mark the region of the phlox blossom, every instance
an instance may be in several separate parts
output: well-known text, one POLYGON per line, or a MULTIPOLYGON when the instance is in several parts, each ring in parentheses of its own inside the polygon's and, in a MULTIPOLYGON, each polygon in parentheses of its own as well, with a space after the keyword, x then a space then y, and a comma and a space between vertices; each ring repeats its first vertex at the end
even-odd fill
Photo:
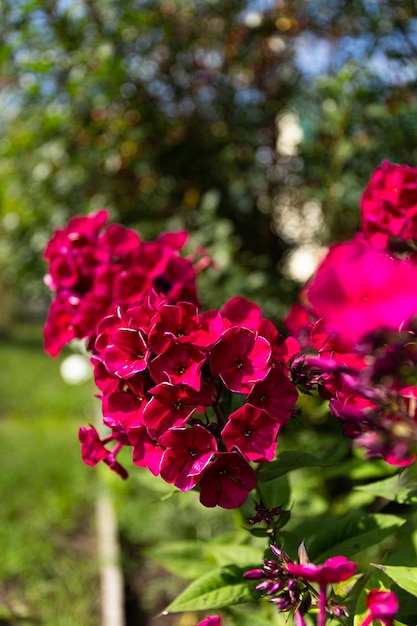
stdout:
POLYGON ((220 312, 221 312, 222 316, 229 320, 233 326, 239 326, 251 329, 256 331, 262 318, 262 310, 257 304, 244 298, 239 296, 235 296, 228 301, 223 307, 220 312))
POLYGON ((45 257, 49 264, 45 282, 55 295, 45 326, 45 350, 55 357, 65 344, 75 338, 87 338, 90 343, 94 343, 97 324, 118 305, 126 306, 141 297, 145 290, 152 288, 159 293, 163 293, 170 302, 186 301, 199 304, 195 285, 196 273, 191 260, 179 256, 179 250, 186 238, 186 233, 165 233, 155 242, 142 242, 136 232, 119 225, 111 225, 104 229, 108 216, 108 211, 100 211, 91 215, 73 218, 64 229, 56 231, 45 251, 45 257))
POLYGON ((221 615, 216 615, 212 616, 208 616, 196 625, 199 626, 222 626, 222 619, 221 615))
POLYGON ((354 346, 361 337, 370 332, 382 328, 397 330, 417 313, 417 270, 407 262, 371 248, 363 238, 359 236, 350 241, 332 247, 306 289, 306 295, 311 306, 318 318, 322 317, 329 332, 335 334, 342 342, 346 351, 354 346))
POLYGON ((328 559, 321 565, 316 565, 312 563, 296 564, 291 562, 287 564, 288 571, 292 575, 303 579, 309 582, 319 583, 321 585, 326 585, 341 582, 347 580, 355 574, 357 568, 357 564, 350 561, 344 556, 337 556, 328 559))
POLYGON ((135 376, 126 381, 120 381, 118 388, 102 395, 102 404, 103 422, 108 426, 112 428, 120 429, 125 432, 132 428, 136 427, 143 423, 143 410, 149 397, 146 390, 148 380, 145 372, 135 376))
POLYGON ((154 431, 148 429, 144 426, 139 426, 139 427, 131 429, 128 434, 129 441, 132 447, 132 459, 134 464, 140 467, 147 467, 151 472, 155 476, 159 475, 161 459, 163 453, 163 449, 160 445, 157 437, 154 431))
POLYGON ((103 361, 109 373, 122 378, 128 378, 146 369, 151 353, 148 348, 144 335, 139 331, 132 328, 118 328, 112 332, 109 338, 109 343, 103 351, 103 361))
POLYGON ((263 381, 256 383, 253 388, 247 399, 248 403, 269 412, 281 425, 285 425, 290 419, 292 410, 298 398, 298 393, 296 387, 285 374, 284 370, 279 366, 274 366, 263 381))
POLYGON ((84 463, 93 466, 108 456, 108 451, 100 439, 98 432, 94 426, 90 426, 90 428, 81 427, 79 430, 79 438, 81 445, 81 453, 84 463))
MULTIPOLYGON (((118 474, 121 478, 126 479, 128 474, 124 467, 116 459, 117 454, 124 442, 119 440, 120 434, 115 431, 103 440, 101 440, 97 431, 94 426, 90 425, 90 428, 81 427, 79 430, 79 440, 81 444, 81 454, 83 462, 88 465, 93 466, 102 461, 109 466, 111 470, 118 474), (108 450, 104 444, 116 441, 116 444, 112 450, 108 450)), ((121 439, 126 439, 123 435, 121 439)))
POLYGON ((228 451, 232 451, 234 447, 249 461, 259 462, 270 461, 274 458, 277 445, 277 437, 280 425, 268 412, 246 403, 241 407, 229 415, 228 421, 222 431, 222 438, 228 451))
POLYGON ((193 424, 190 428, 184 428, 170 429, 161 436, 159 442, 165 449, 162 457, 160 471, 161 477, 167 482, 173 484, 182 491, 187 491, 197 484, 202 472, 209 462, 213 454, 217 449, 217 444, 215 439, 208 430, 197 424, 193 424))
POLYGON ((232 452, 218 452, 215 456, 214 461, 209 464, 204 470, 199 484, 200 492, 200 502, 207 507, 212 507, 219 506, 226 509, 232 509, 240 507, 246 500, 250 491, 256 486, 257 480, 255 472, 245 460, 239 452, 234 451, 232 452))
POLYGON ((144 422, 147 427, 155 431, 160 435, 168 428, 183 426, 196 410, 198 406, 206 404, 208 406, 211 402, 211 397, 209 393, 203 392, 197 392, 188 386, 182 385, 174 385, 168 382, 163 382, 147 390, 153 395, 144 408, 143 415, 144 422))
POLYGON ((228 389, 238 393, 246 393, 250 391, 254 383, 264 379, 270 370, 271 347, 268 341, 251 330, 241 327, 233 326, 225 332, 213 348, 210 354, 210 365, 213 375, 219 375, 228 389))
POLYGON ((393 626, 394 620, 399 607, 398 599, 395 593, 390 591, 381 591, 373 588, 367 595, 366 602, 369 612, 363 621, 359 626, 370 626, 376 619, 384 626, 393 626))
POLYGON ((167 346, 166 349, 149 363, 149 371, 155 383, 169 382, 175 385, 182 384, 187 385, 195 390, 199 391, 201 386, 201 367, 206 361, 206 355, 196 347, 175 342, 167 346))
POLYGON ((381 249, 387 247, 391 236, 404 240, 417 239, 417 169, 406 165, 393 164, 385 160, 373 173, 361 199, 361 215, 362 219, 361 230, 373 246, 381 249))
POLYGON ((180 302, 176 305, 166 304, 159 309, 153 320, 153 325, 149 332, 148 339, 150 345, 153 351, 157 354, 161 353, 165 347, 174 340, 178 343, 190 341, 192 334, 199 328, 199 322, 196 305, 188 302, 180 302))

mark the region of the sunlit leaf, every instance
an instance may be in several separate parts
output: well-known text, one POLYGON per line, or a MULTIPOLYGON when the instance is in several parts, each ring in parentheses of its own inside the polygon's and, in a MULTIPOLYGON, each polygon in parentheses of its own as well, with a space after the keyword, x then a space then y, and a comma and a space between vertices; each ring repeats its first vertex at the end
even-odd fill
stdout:
POLYGON ((296 532, 300 537, 305 539, 306 545, 311 561, 321 562, 333 556, 342 555, 349 557, 369 547, 377 544, 392 534, 405 523, 404 519, 398 516, 386 514, 363 514, 355 512, 342 517, 334 518, 327 516, 305 521, 297 526, 296 532))
POLYGON ((232 565, 230 566, 216 569, 203 576, 189 585, 165 610, 164 614, 193 610, 211 610, 246 602, 256 599, 259 595, 254 589, 256 581, 244 581, 243 574, 247 568, 239 568, 232 565))
POLYGON ((369 484, 356 486, 355 489, 371 494, 377 497, 383 498, 403 504, 407 504, 412 505, 417 503, 417 485, 415 484, 412 486, 406 484, 402 474, 391 477, 387 479, 375 482, 369 484))
POLYGON ((412 595, 417 596, 417 568, 397 566, 392 566, 377 564, 372 564, 379 569, 392 579, 397 584, 403 589, 412 595))

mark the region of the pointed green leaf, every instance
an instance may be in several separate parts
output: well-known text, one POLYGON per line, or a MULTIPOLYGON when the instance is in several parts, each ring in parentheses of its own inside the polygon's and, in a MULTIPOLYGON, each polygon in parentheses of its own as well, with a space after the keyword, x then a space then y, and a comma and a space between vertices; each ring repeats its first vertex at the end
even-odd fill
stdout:
POLYGON ((360 491, 364 491, 376 497, 380 497, 403 504, 407 504, 412 505, 417 503, 417 485, 406 485, 402 474, 399 475, 396 475, 384 480, 378 481, 370 484, 357 486, 355 489, 360 491))
POLYGON ((318 466, 325 467, 327 464, 308 453, 297 451, 287 451, 280 454, 277 460, 271 462, 263 465, 260 467, 257 473, 259 481, 263 483, 268 482, 286 474, 291 471, 305 467, 312 466, 318 466))
POLYGON ((165 610, 164 614, 186 611, 210 610, 219 609, 224 607, 251 601, 259 597, 255 589, 256 581, 251 581, 243 579, 243 574, 248 568, 239 568, 233 565, 216 569, 211 571, 189 585, 165 610))
POLYGON ((206 544, 204 554, 211 557, 219 566, 224 566, 232 563, 241 567, 247 567, 252 565, 258 563, 260 568, 263 558, 264 549, 257 548, 252 546, 231 544, 227 545, 221 545, 214 543, 212 544, 206 544))
POLYGON ((283 475, 267 482, 259 482, 257 488, 263 503, 268 509, 285 506, 290 501, 290 484, 287 476, 283 475))
POLYGON ((417 568, 397 566, 392 566, 376 564, 372 564, 373 566, 378 568, 391 578, 397 585, 412 595, 417 596, 417 568))
POLYGON ((249 609, 247 605, 244 607, 234 607, 228 609, 228 614, 232 617, 234 626, 271 626, 276 621, 272 622, 270 618, 269 620, 267 615, 261 617, 259 614, 259 606, 256 612, 249 609))
MULTIPOLYGON (((369 547, 377 544, 400 528, 407 521, 395 515, 381 514, 362 515, 357 513, 353 513, 339 518, 324 517, 306 521, 297 527, 297 533, 299 537, 307 537, 306 544, 311 560, 315 562, 322 562, 328 558, 338 555, 351 556, 369 547)), ((287 535, 283 530, 283 536, 287 535)))

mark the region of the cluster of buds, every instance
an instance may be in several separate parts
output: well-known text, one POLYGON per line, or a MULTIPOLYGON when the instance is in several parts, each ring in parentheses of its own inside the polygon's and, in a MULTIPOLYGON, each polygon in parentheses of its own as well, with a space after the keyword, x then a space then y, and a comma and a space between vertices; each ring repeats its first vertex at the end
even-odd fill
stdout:
MULTIPOLYGON (((298 552, 299 563, 294 563, 288 555, 281 548, 271 544, 270 549, 276 559, 265 559, 262 567, 245 572, 244 577, 251 580, 260 580, 255 589, 263 593, 265 597, 281 611, 286 612, 293 612, 296 626, 305 626, 304 615, 312 608, 318 608, 318 626, 325 626, 328 615, 338 618, 348 617, 348 612, 345 606, 338 602, 333 590, 328 593, 329 586, 348 580, 356 574, 357 564, 342 556, 336 556, 328 559, 321 565, 310 563, 304 544, 300 545, 298 552), (318 585, 318 592, 314 586, 318 585)), ((398 600, 396 594, 390 591, 380 591, 372 588, 367 596, 366 601, 368 612, 359 626, 368 626, 376 621, 385 626, 393 626, 394 619, 398 609, 398 600)))
POLYGON ((347 614, 345 607, 336 603, 333 595, 327 596, 327 588, 329 584, 346 580, 354 575, 357 565, 342 556, 330 558, 322 565, 315 565, 310 563, 303 543, 299 549, 299 564, 294 563, 285 551, 275 545, 271 545, 270 549, 276 559, 265 559, 262 568, 250 570, 243 575, 246 579, 260 580, 256 587, 272 603, 281 611, 287 612, 294 611, 297 623, 303 623, 303 616, 312 607, 318 606, 320 614, 320 626, 325 623, 326 612, 339 617, 347 614), (320 588, 319 595, 310 583, 318 583, 320 588))

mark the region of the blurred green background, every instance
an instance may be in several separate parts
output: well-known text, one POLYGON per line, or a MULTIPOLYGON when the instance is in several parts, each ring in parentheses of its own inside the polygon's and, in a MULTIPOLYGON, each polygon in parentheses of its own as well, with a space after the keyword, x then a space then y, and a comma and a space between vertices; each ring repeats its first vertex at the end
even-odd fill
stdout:
MULTIPOLYGON (((325 244, 352 236, 359 224, 358 201, 370 175, 383 159, 417 165, 417 7, 415 1, 359 0, 0 0, 0 233, 1 429, 4 448, 0 463, 2 491, 0 605, 6 608, 2 623, 10 624, 25 620, 54 625, 97 623, 97 570, 91 551, 93 512, 90 490, 95 489, 96 473, 80 464, 77 435, 78 426, 94 420, 95 408, 91 382, 70 388, 60 379, 59 362, 42 355, 42 323, 51 297, 43 283, 43 248, 56 227, 62 227, 71 216, 107 207, 113 220, 137 229, 143 239, 154 238, 163 229, 189 229, 189 250, 203 244, 219 267, 200 276, 203 305, 220 307, 228 297, 239 294, 254 299, 279 324, 302 283, 312 272, 325 244), (79 602, 82 619, 73 611, 79 602)), ((179 511, 186 505, 175 502, 168 513, 160 512, 158 525, 148 518, 156 482, 146 488, 137 477, 122 489, 121 526, 129 546, 139 544, 144 549, 162 535, 169 519, 183 519, 183 539, 195 538, 196 528, 208 540, 219 528, 228 529, 223 516, 199 523, 197 511, 179 511)), ((134 552, 126 567, 141 558, 134 552)), ((162 601, 149 599, 153 607, 162 601)))
POLYGON ((417 10, 415 1, 361 0, 195 0, 0 0, 0 281, 4 318, 8 307, 30 315, 44 312, 49 297, 42 285, 44 246, 56 226, 63 226, 70 216, 107 206, 115 220, 138 229, 143 238, 153 238, 164 228, 187 228, 192 234, 191 245, 204 244, 221 268, 211 275, 203 292, 208 305, 219 305, 232 294, 239 293, 257 299, 271 316, 279 317, 294 298, 298 283, 311 274, 320 245, 350 236, 359 224, 358 201, 371 172, 384 158, 415 166, 417 145, 416 84, 417 10))

